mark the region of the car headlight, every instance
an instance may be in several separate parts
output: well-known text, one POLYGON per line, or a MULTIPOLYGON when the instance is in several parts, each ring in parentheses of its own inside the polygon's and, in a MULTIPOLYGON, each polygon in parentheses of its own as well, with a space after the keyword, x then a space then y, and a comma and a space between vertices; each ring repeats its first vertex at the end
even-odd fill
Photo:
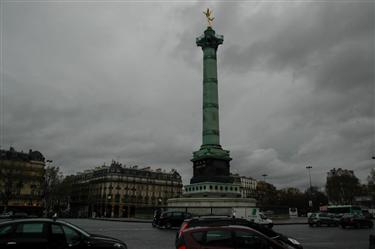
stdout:
POLYGON ((125 249, 127 248, 123 245, 119 243, 115 243, 114 245, 113 243, 113 247, 119 249, 125 249))
POLYGON ((288 239, 291 243, 296 245, 300 245, 300 243, 296 240, 292 238, 288 238, 288 239))

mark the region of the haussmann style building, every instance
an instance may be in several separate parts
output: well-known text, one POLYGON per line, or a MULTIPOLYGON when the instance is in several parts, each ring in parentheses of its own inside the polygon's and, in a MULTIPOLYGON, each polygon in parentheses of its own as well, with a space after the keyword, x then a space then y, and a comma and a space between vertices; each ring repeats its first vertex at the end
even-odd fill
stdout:
POLYGON ((177 171, 173 170, 166 172, 160 169, 153 170, 149 167, 141 168, 137 166, 128 167, 112 160, 111 165, 98 167, 92 170, 88 170, 73 177, 73 187, 70 205, 71 205, 71 211, 73 216, 84 217, 135 217, 150 216, 155 208, 166 206, 168 198, 178 198, 182 193, 182 182, 181 177, 177 171))
POLYGON ((29 215, 39 215, 42 213, 43 205, 42 200, 45 169, 45 157, 38 151, 29 150, 28 153, 16 151, 12 146, 9 150, 0 150, 0 212, 6 211, 21 212, 27 213, 29 215))

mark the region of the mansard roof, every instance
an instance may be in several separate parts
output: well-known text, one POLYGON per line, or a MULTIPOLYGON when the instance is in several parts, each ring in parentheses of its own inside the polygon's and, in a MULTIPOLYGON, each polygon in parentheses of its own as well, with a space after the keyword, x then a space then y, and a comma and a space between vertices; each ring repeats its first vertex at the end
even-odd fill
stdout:
POLYGON ((39 161, 43 162, 46 160, 45 159, 41 152, 37 151, 32 151, 30 148, 29 153, 24 153, 23 151, 19 152, 17 151, 12 147, 11 146, 9 150, 0 150, 0 160, 13 160, 32 161, 39 161))

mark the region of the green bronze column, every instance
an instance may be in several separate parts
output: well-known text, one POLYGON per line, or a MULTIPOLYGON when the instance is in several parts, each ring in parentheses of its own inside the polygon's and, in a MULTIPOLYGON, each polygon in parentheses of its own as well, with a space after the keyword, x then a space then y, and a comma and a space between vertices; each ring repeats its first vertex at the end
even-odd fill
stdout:
POLYGON ((219 119, 218 87, 217 70, 217 61, 216 54, 218 46, 223 43, 223 37, 221 36, 215 35, 215 31, 209 26, 204 33, 204 37, 199 37, 196 42, 198 46, 202 47, 203 53, 203 121, 202 144, 203 147, 207 146, 220 146, 219 119))
POLYGON ((222 149, 220 143, 219 120, 218 82, 217 75, 217 59, 216 57, 218 46, 223 43, 223 35, 217 35, 213 29, 209 26, 204 32, 204 34, 196 39, 196 44, 202 48, 203 52, 203 119, 202 142, 200 150, 193 153, 193 159, 192 159, 194 171, 191 183, 205 182, 209 181, 216 182, 231 182, 232 180, 229 170, 229 162, 231 159, 229 155, 229 151, 222 149))

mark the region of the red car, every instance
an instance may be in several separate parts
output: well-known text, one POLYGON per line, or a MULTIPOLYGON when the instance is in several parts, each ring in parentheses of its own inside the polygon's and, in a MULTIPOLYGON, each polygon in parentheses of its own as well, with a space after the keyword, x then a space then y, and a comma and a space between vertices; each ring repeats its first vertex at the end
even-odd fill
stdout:
POLYGON ((288 249, 289 247, 281 242, 276 242, 265 235, 251 228, 242 226, 223 226, 221 227, 197 227, 188 229, 182 232, 177 243, 177 249, 288 249))

